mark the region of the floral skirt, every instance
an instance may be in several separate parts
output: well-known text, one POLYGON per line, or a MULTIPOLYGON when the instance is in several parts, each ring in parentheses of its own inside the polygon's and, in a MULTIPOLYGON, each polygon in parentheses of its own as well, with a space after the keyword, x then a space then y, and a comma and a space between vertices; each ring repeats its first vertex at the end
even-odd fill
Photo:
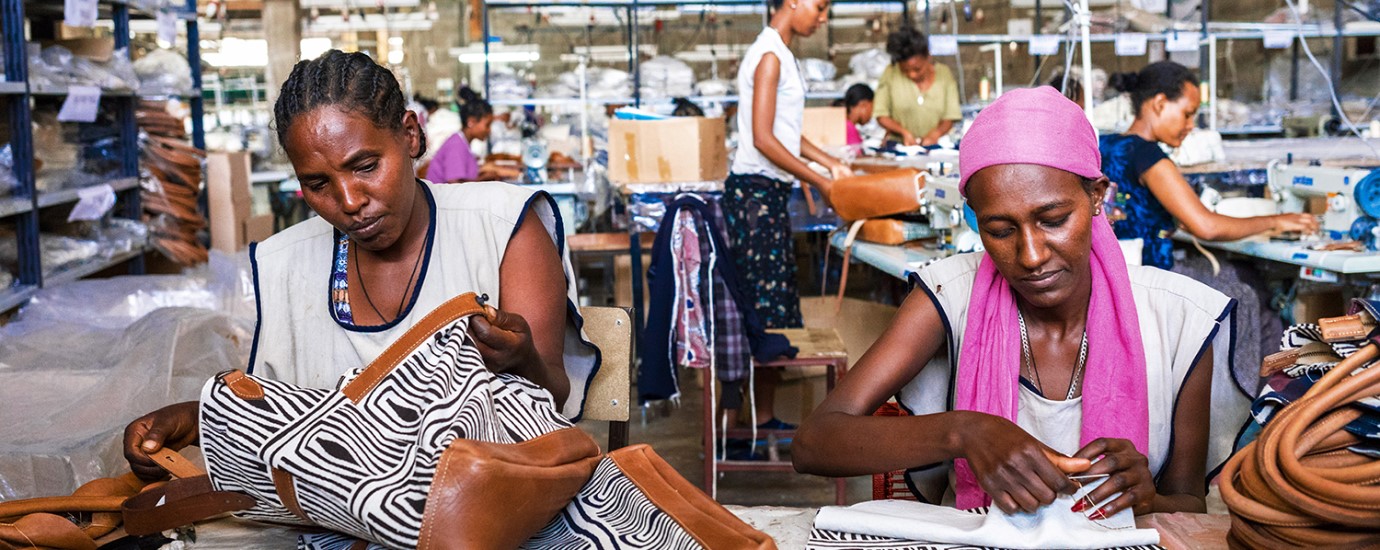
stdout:
POLYGON ((727 179, 722 204, 729 239, 738 273, 745 287, 743 291, 752 304, 759 318, 767 328, 797 328, 803 326, 796 280, 797 274, 788 204, 793 184, 762 176, 733 174, 727 179))

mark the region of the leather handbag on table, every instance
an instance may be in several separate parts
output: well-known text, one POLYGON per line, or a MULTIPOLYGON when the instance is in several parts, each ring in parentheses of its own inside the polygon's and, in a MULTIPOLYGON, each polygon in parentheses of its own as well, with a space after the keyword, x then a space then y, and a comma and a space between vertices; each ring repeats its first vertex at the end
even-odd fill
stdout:
POLYGON ((925 172, 917 169, 907 168, 872 174, 860 175, 836 180, 832 187, 830 199, 836 213, 844 220, 851 221, 875 218, 915 211, 921 207, 924 192, 925 172))
MULTIPOLYGON (((1355 403, 1380 396, 1380 369, 1371 364, 1380 356, 1377 332, 1362 333, 1363 318, 1324 319, 1319 324, 1329 339, 1368 337, 1361 346, 1326 372, 1304 395, 1274 414, 1255 440, 1236 453, 1222 469, 1220 486, 1223 500, 1230 510, 1232 525, 1228 543, 1238 548, 1372 548, 1380 545, 1380 460, 1349 449, 1364 441, 1346 428, 1365 413, 1355 403)), ((1268 361, 1264 369, 1275 370, 1288 359, 1284 355, 1268 361)))
POLYGON ((594 441, 563 417, 547 391, 518 376, 489 372, 466 329, 473 316, 492 312, 475 295, 466 293, 430 313, 365 368, 346 374, 336 390, 304 388, 233 371, 210 380, 201 395, 201 441, 210 476, 191 471, 131 498, 125 505, 126 530, 132 534, 152 533, 230 511, 248 519, 328 529, 328 533, 302 535, 301 546, 312 548, 414 548, 623 547, 637 540, 658 548, 775 548, 770 538, 746 525, 681 478, 645 446, 629 447, 603 457, 594 441))

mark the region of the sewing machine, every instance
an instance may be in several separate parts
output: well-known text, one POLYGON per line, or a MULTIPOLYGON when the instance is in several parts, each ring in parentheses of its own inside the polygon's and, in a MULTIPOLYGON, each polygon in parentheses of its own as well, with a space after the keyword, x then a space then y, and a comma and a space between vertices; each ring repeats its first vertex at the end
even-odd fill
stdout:
POLYGON ((972 250, 981 243, 976 232, 976 220, 972 210, 966 207, 966 201, 959 192, 959 180, 956 173, 944 176, 931 176, 926 179, 925 196, 924 200, 926 211, 931 227, 952 237, 951 243, 960 251, 972 250))
POLYGON ((1321 215, 1321 226, 1327 238, 1340 239, 1349 236, 1354 239, 1364 241, 1371 237, 1368 231, 1360 231, 1362 225, 1375 226, 1375 219, 1380 218, 1380 168, 1366 167, 1333 167, 1272 161, 1267 169, 1269 187, 1281 203, 1281 212, 1305 212, 1321 215))

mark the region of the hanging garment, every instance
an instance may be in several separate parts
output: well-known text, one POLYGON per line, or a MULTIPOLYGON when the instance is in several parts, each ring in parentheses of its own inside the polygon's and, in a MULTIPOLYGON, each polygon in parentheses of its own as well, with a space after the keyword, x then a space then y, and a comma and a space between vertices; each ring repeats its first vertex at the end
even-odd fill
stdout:
POLYGON ((425 317, 369 366, 346 373, 334 389, 307 388, 232 371, 211 379, 202 391, 200 428, 208 475, 185 476, 133 498, 124 506, 127 529, 132 535, 152 533, 221 513, 239 511, 242 518, 327 528, 333 533, 303 535, 298 547, 345 550, 367 540, 370 548, 621 548, 633 543, 659 548, 775 548, 770 538, 744 524, 676 474, 645 445, 625 448, 601 458, 596 444, 561 414, 547 391, 516 375, 489 372, 467 329, 472 316, 485 312, 472 292, 453 299, 425 317))
MULTIPOLYGON (((674 355, 674 309, 677 298, 673 254, 677 253, 672 241, 676 223, 663 223, 653 245, 651 262, 646 275, 650 295, 646 327, 643 333, 638 384, 640 402, 675 398, 680 395, 674 355)), ((741 334, 751 352, 751 358, 762 362, 785 356, 794 358, 796 350, 783 335, 768 333, 745 298, 736 269, 732 252, 726 244, 710 206, 701 198, 689 194, 679 196, 668 203, 664 220, 676 220, 683 209, 698 217, 699 240, 708 242, 713 254, 712 277, 702 277, 702 283, 709 279, 722 281, 722 287, 715 285, 713 302, 718 302, 721 295, 730 297, 738 313, 742 328, 741 334)), ((731 340, 722 346, 715 346, 714 354, 726 353, 732 349, 742 349, 742 344, 731 340)), ((743 378, 749 369, 751 361, 739 358, 725 366, 742 365, 743 378)), ((709 330, 719 338, 721 320, 717 314, 713 320, 716 326, 709 330)))
POLYGON ((682 210, 675 218, 672 239, 672 247, 676 252, 672 255, 676 292, 674 319, 675 323, 675 357, 679 365, 694 368, 708 368, 711 364, 709 336, 706 331, 707 317, 705 302, 706 295, 702 290, 702 280, 709 255, 702 255, 697 221, 691 212, 682 210))

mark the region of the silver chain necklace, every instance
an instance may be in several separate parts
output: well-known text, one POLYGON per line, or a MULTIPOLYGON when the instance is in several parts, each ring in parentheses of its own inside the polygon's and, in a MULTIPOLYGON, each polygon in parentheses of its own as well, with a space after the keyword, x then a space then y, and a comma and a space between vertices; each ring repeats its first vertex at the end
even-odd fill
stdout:
MULTIPOLYGON (((1023 362, 1032 374, 1037 386, 1042 394, 1044 393, 1043 385, 1040 380, 1034 357, 1030 346, 1026 323, 1022 314, 1018 311, 1018 317, 1020 330, 1023 362)), ((1088 346, 1087 332, 1085 328, 1082 338, 1078 360, 1070 380, 1066 400, 1070 400, 1074 398, 1086 362, 1088 346)))

